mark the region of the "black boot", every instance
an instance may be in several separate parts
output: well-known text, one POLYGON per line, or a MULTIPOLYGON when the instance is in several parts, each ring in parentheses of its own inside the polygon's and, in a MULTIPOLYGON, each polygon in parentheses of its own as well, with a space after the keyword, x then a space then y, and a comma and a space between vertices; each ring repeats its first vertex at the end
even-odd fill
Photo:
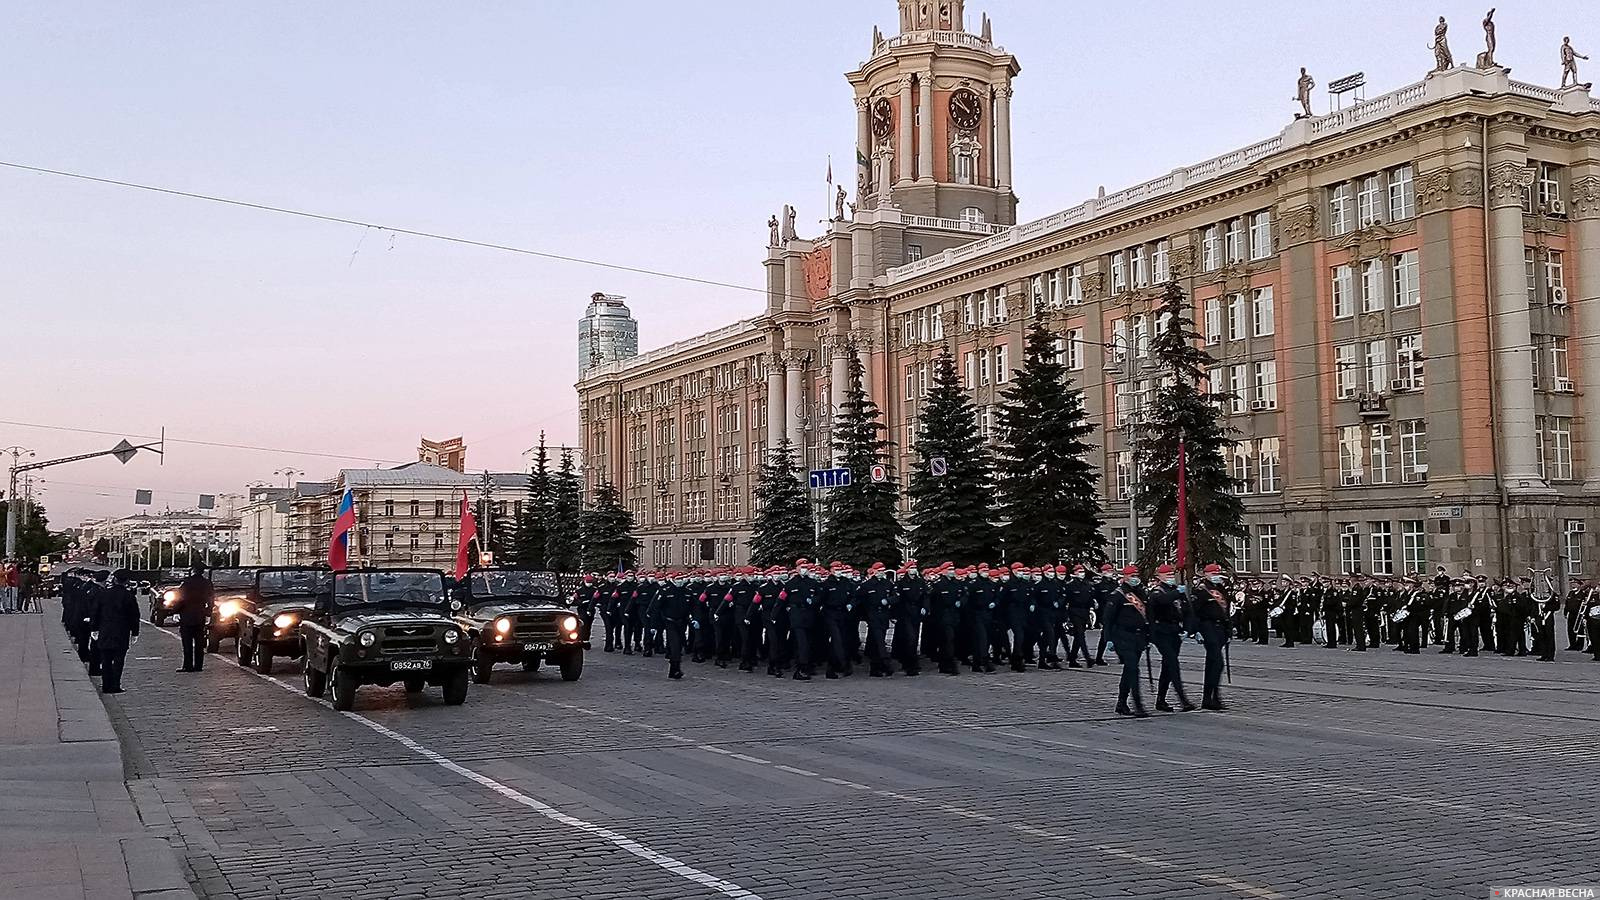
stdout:
POLYGON ((1168 704, 1165 698, 1159 698, 1155 706, 1157 711, 1169 713, 1174 711, 1170 704, 1168 704))

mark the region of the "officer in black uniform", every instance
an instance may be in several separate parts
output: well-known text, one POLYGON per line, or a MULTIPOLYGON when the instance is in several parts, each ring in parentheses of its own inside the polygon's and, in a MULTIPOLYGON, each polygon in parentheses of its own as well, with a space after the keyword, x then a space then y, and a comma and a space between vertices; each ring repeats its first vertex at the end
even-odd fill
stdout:
POLYGON ((788 624, 794 648, 794 680, 808 681, 814 676, 813 641, 817 620, 818 595, 821 578, 808 566, 803 564, 798 573, 788 584, 785 605, 788 612, 788 624))
POLYGON ((963 606, 969 603, 966 586, 947 563, 937 574, 928 591, 928 602, 936 629, 937 640, 936 655, 940 674, 960 675, 956 646, 957 630, 961 627, 963 616, 963 606))
POLYGON ((214 590, 202 567, 196 566, 191 573, 178 585, 176 609, 179 619, 179 633, 182 646, 184 663, 178 672, 200 672, 203 668, 207 632, 213 608, 214 590))
POLYGON ((1091 591, 1096 601, 1095 608, 1100 632, 1094 657, 1090 667, 1094 665, 1108 665, 1104 659, 1104 651, 1112 636, 1109 624, 1112 612, 1121 601, 1113 568, 1110 564, 1102 564, 1099 576, 1095 578, 1091 586, 1091 591))
POLYGON ((669 679, 683 679, 682 662, 684 631, 691 614, 691 600, 687 586, 688 578, 678 574, 657 591, 646 614, 648 621, 660 622, 660 629, 664 632, 665 654, 669 663, 669 679))
POLYGON ((1070 641, 1068 645, 1067 664, 1070 668, 1093 667, 1096 662, 1087 649, 1086 632, 1096 604, 1096 594, 1087 577, 1087 570, 1080 564, 1074 569, 1071 579, 1065 582, 1064 590, 1064 601, 1066 609, 1066 622, 1070 641), (1081 651, 1083 661, 1082 665, 1077 661, 1081 651))
POLYGON ((102 591, 90 618, 90 626, 99 655, 103 693, 114 694, 123 692, 121 677, 131 640, 139 635, 141 614, 136 597, 130 584, 131 573, 124 569, 114 574, 108 587, 102 591))
POLYGON ((1124 569, 1124 579, 1120 586, 1122 602, 1113 607, 1105 626, 1112 632, 1111 641, 1123 668, 1116 709, 1117 714, 1142 718, 1150 715, 1143 705, 1140 688, 1139 663, 1148 645, 1150 633, 1143 592, 1135 567, 1129 566, 1124 569))
POLYGON ((821 619, 820 640, 826 643, 826 676, 829 680, 853 675, 851 655, 853 649, 846 640, 846 629, 855 627, 856 619, 854 614, 857 585, 846 568, 836 562, 819 586, 821 619))
POLYGON ((1009 570, 1001 570, 1002 581, 999 598, 1003 615, 1004 628, 1008 633, 1010 668, 1015 672, 1026 672, 1026 659, 1032 654, 1031 644, 1030 621, 1035 611, 1034 586, 1026 570, 1019 565, 1009 570))
POLYGON ((887 568, 881 563, 876 563, 868 569, 868 576, 859 586, 857 594, 857 605, 864 613, 867 625, 865 656, 868 663, 870 677, 885 677, 893 674, 886 640, 890 623, 894 615, 897 604, 896 591, 887 576, 887 568))
POLYGON ((914 676, 920 674, 921 657, 919 639, 929 606, 928 584, 914 561, 909 561, 905 569, 899 572, 894 583, 894 631, 891 655, 900 662, 903 675, 914 676))
POLYGON ((1206 651, 1202 709, 1219 711, 1226 708, 1220 698, 1220 688, 1230 636, 1230 588, 1220 566, 1213 564, 1206 567, 1204 573, 1205 579, 1197 593, 1193 608, 1193 615, 1206 651))
POLYGON ((779 571, 770 587, 771 594, 763 593, 763 608, 767 631, 768 663, 767 674, 774 677, 783 677, 791 655, 791 645, 789 627, 789 589, 796 579, 787 571, 779 571))
POLYGON ((757 575, 751 577, 746 587, 748 598, 736 588, 735 596, 738 606, 742 632, 740 671, 753 672, 758 659, 762 656, 766 626, 766 604, 769 596, 775 596, 776 592, 770 575, 757 575))
POLYGON ((1190 711, 1196 708, 1187 698, 1182 684, 1179 657, 1187 614, 1187 601, 1178 585, 1176 569, 1169 565, 1161 565, 1157 571, 1159 582, 1148 591, 1147 613, 1150 629, 1150 638, 1161 658, 1161 671, 1158 684, 1157 711, 1173 712, 1166 699, 1169 687, 1174 690, 1183 711, 1190 711))
POLYGON ((80 660, 88 665, 89 675, 99 675, 100 661, 92 651, 92 644, 90 620, 98 604, 101 593, 109 588, 109 571, 101 570, 94 573, 93 578, 87 581, 84 585, 78 601, 74 606, 70 631, 73 637, 80 660))

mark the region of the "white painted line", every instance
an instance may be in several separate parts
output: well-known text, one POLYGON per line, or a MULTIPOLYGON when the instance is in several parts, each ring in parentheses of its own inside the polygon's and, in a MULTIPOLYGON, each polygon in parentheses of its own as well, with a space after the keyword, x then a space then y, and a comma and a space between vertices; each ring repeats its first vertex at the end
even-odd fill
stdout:
POLYGON ((1263 888, 1222 875, 1214 874, 1202 874, 1195 877, 1200 880, 1226 887, 1231 890, 1267 900, 1283 900, 1283 895, 1269 889, 1263 888))
POLYGON ((728 755, 732 758, 759 765, 770 765, 772 761, 740 753, 731 753, 728 755))
POLYGON ((698 749, 723 755, 733 755, 733 752, 725 749, 709 745, 699 745, 698 749))
MULTIPOLYGON (((408 737, 362 715, 352 712, 338 713, 388 738, 444 769, 476 783, 551 820, 592 835, 618 848, 696 884, 736 900, 762 900, 758 895, 732 882, 719 878, 654 849, 612 829, 569 815, 536 799, 455 762, 408 737)), ((241 666, 225 655, 222 660, 249 674, 308 700, 300 687, 272 676, 265 676, 241 666)), ((312 700, 320 705, 331 708, 326 701, 312 700)))
POLYGON ((818 773, 786 765, 779 764, 773 767, 779 770, 806 777, 818 777, 818 773))
POLYGON ((274 733, 280 730, 275 726, 255 726, 251 727, 243 727, 229 728, 228 731, 232 734, 238 735, 268 733, 274 733))

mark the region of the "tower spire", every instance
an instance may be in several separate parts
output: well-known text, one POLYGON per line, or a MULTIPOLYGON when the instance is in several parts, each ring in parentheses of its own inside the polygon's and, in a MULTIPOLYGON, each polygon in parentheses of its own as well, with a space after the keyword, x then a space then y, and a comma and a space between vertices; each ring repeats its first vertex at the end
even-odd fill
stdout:
POLYGON ((965 31, 964 16, 964 0, 898 0, 900 14, 901 34, 922 31, 965 31))

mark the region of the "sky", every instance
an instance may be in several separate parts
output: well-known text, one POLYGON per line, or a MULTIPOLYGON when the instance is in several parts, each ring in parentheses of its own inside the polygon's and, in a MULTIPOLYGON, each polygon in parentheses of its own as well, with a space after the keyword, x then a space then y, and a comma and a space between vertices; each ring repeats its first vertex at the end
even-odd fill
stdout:
MULTIPOLYGON (((470 469, 518 470, 542 430, 553 444, 576 441, 576 324, 591 292, 626 295, 648 350, 760 312, 767 216, 795 203, 802 234, 823 230, 828 159, 848 179, 856 131, 852 93, 843 76, 867 55, 873 26, 898 31, 893 0, 496 2, 438 3, 409 0, 248 3, 1 0, 0 162, 63 170, 745 286, 717 287, 0 168, 0 447, 23 445, 44 459, 90 452, 166 429, 168 455, 86 461, 44 472, 43 498, 53 525, 134 512, 133 489, 155 490, 155 508, 192 509, 199 493, 242 493, 246 483, 329 477, 342 467, 414 459, 418 437, 466 436, 470 469)), ((1271 136, 1291 121, 1299 65, 1320 82, 1364 70, 1370 97, 1420 79, 1434 63, 1429 46, 1436 16, 1448 16, 1456 61, 1469 63, 1482 47, 1483 2, 1282 4, 1281 0, 1085 3, 1056 0, 968 0, 969 29, 988 11, 996 39, 1021 62, 1013 105, 1014 169, 1024 222, 1271 136)), ((1520 80, 1557 85, 1560 38, 1569 33, 1580 53, 1600 50, 1587 0, 1500 3, 1497 58, 1520 80)))

